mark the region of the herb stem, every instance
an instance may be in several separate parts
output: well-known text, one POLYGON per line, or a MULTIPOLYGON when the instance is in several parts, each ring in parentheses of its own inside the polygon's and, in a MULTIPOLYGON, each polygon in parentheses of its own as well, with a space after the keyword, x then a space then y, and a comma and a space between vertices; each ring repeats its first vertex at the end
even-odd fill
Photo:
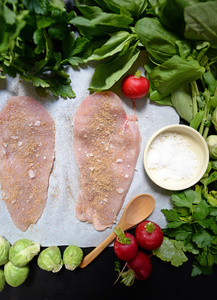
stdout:
POLYGON ((199 92, 196 81, 192 81, 194 82, 191 82, 192 93, 193 109, 193 117, 197 114, 198 110, 197 99, 198 94, 199 96, 199 92))

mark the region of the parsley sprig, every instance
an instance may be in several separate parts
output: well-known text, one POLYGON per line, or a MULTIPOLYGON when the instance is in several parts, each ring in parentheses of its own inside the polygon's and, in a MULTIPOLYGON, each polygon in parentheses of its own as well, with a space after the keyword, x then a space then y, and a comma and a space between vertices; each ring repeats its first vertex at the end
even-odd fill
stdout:
POLYGON ((216 163, 210 161, 207 171, 201 181, 193 188, 178 192, 174 192, 171 197, 173 204, 173 209, 161 209, 168 222, 166 228, 164 229, 165 239, 162 248, 156 251, 154 254, 167 261, 174 261, 175 257, 178 256, 173 254, 169 260, 165 255, 168 251, 168 246, 174 251, 175 243, 179 242, 179 259, 181 252, 183 259, 179 265, 186 261, 186 257, 183 253, 191 253, 195 259, 194 261, 191 275, 194 276, 202 274, 212 274, 213 267, 217 262, 217 194, 216 189, 217 171, 217 167, 216 163))
POLYGON ((6 0, 0 2, 0 22, 1 26, 0 35, 0 78, 3 79, 7 75, 14 77, 19 74, 21 78, 32 82, 35 87, 44 91, 46 94, 51 93, 55 96, 61 96, 64 98, 74 98, 75 94, 71 86, 71 81, 67 72, 67 67, 71 66, 75 67, 82 63, 82 51, 84 50, 87 40, 79 36, 76 38, 71 26, 71 21, 75 15, 75 11, 67 12, 63 1, 59 0, 37 0, 33 1, 27 0, 6 0))

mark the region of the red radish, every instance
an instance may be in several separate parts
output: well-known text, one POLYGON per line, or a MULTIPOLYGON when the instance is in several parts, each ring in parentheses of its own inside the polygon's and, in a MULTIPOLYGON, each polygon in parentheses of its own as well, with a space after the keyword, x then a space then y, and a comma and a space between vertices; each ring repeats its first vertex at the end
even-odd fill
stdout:
POLYGON ((119 277, 123 277, 122 278, 121 282, 125 284, 126 286, 130 286, 134 283, 135 279, 140 280, 145 280, 150 276, 152 268, 152 265, 150 257, 145 253, 141 251, 138 251, 136 257, 127 263, 128 271, 123 271, 119 273, 119 277))
POLYGON ((146 220, 137 225, 137 226, 135 230, 135 237, 137 242, 139 246, 145 249, 150 251, 156 249, 160 247, 163 241, 163 234, 162 230, 159 225, 153 222, 146 220))
POLYGON ((128 75, 123 79, 121 87, 124 95, 129 98, 136 99, 144 97, 148 92, 149 90, 150 85, 149 81, 146 77, 142 76, 141 77, 141 72, 140 70, 136 70, 138 71, 133 75, 128 75))
POLYGON ((114 242, 114 251, 116 255, 120 260, 124 261, 128 261, 132 259, 136 256, 138 249, 138 245, 137 245, 135 237, 131 234, 127 232, 126 233, 120 228, 114 228, 114 232, 115 232, 117 236, 114 242))

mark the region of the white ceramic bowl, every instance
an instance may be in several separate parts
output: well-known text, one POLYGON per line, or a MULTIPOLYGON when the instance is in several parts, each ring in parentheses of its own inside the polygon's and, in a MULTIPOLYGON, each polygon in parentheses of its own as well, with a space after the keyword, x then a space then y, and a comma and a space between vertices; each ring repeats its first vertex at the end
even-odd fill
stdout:
POLYGON ((198 182, 204 174, 207 168, 209 160, 209 153, 207 143, 199 132, 189 126, 177 124, 175 125, 170 125, 162 128, 153 134, 148 141, 145 146, 143 159, 144 163, 144 167, 147 174, 154 183, 163 188, 169 190, 181 190, 189 188, 198 182))

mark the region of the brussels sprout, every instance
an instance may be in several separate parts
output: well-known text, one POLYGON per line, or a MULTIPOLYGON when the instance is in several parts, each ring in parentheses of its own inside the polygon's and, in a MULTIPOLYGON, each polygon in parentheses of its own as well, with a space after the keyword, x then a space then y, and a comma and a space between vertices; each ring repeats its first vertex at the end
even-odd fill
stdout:
POLYGON ((4 269, 4 273, 5 279, 8 284, 13 287, 16 287, 22 284, 26 279, 29 273, 29 267, 28 265, 23 267, 18 267, 14 265, 9 261, 9 262, 5 264, 4 269))
POLYGON ((214 159, 217 159, 217 135, 210 135, 206 140, 208 146, 210 157, 214 159))
POLYGON ((8 262, 9 258, 9 254, 10 244, 5 238, 0 236, 0 265, 3 265, 8 262))
POLYGON ((65 266, 65 268, 72 271, 76 268, 78 267, 81 262, 83 257, 83 253, 82 249, 75 245, 70 245, 64 250, 63 257, 63 262, 65 266))
POLYGON ((31 240, 25 239, 19 239, 21 240, 17 240, 11 247, 9 251, 9 259, 14 265, 18 267, 22 267, 28 264, 33 258, 35 256, 40 252, 40 244, 32 242, 31 240))
POLYGON ((5 281, 6 283, 5 279, 4 272, 1 268, 0 271, 0 292, 4 289, 5 285, 5 281))
POLYGON ((60 249, 56 246, 50 246, 42 251, 39 255, 38 260, 38 266, 42 269, 47 271, 51 271, 54 273, 59 272, 63 265, 63 263, 60 249))

